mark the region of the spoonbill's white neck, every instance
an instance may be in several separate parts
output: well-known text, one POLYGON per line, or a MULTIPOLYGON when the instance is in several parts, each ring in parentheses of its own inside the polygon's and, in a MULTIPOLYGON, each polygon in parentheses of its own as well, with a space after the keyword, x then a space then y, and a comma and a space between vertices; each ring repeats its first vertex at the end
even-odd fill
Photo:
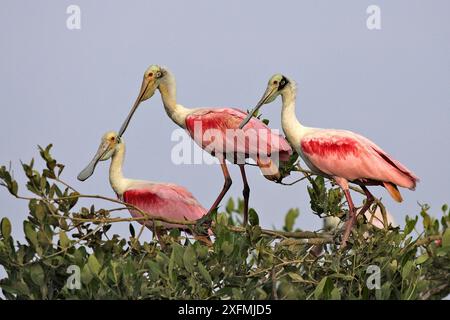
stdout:
POLYGON ((111 186, 117 195, 121 196, 126 190, 128 182, 128 179, 124 178, 122 172, 122 168, 124 160, 125 152, 125 145, 122 143, 117 146, 115 151, 112 157, 109 172, 109 178, 111 186))
POLYGON ((281 118, 283 131, 290 142, 294 145, 298 144, 300 140, 309 130, 309 128, 302 125, 297 118, 295 111, 296 107, 296 85, 292 80, 281 93, 282 99, 282 113, 281 118))
POLYGON ((170 71, 166 71, 164 79, 159 86, 159 91, 160 91, 163 102, 166 112, 171 119, 180 127, 185 128, 185 120, 191 111, 191 110, 181 105, 176 103, 176 84, 175 79, 173 75, 170 71))

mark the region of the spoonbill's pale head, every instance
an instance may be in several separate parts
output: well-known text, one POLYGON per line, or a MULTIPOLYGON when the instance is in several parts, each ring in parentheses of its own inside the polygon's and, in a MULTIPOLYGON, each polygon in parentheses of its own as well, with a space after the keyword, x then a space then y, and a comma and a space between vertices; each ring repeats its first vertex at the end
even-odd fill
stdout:
POLYGON ((262 105, 267 104, 272 102, 287 89, 287 86, 292 82, 288 78, 281 74, 276 74, 271 77, 269 81, 266 89, 263 96, 257 104, 251 111, 240 125, 240 128, 243 128, 257 111, 261 108, 262 105))
POLYGON ((142 102, 151 98, 154 94, 156 90, 159 86, 164 76, 168 72, 161 67, 157 65, 151 65, 145 72, 143 78, 141 88, 136 100, 127 117, 119 131, 118 135, 119 139, 125 131, 134 113, 140 104, 142 102))
POLYGON ((94 172, 95 168, 99 161, 104 161, 110 159, 114 154, 119 146, 123 143, 122 139, 118 137, 117 132, 112 131, 105 133, 102 137, 101 142, 97 151, 95 155, 89 164, 80 172, 78 176, 78 180, 83 181, 89 178, 94 172))
POLYGON ((141 89, 138 96, 137 101, 142 102, 150 98, 154 95, 156 89, 157 89, 162 78, 166 71, 161 67, 157 65, 151 65, 145 72, 143 78, 141 89))

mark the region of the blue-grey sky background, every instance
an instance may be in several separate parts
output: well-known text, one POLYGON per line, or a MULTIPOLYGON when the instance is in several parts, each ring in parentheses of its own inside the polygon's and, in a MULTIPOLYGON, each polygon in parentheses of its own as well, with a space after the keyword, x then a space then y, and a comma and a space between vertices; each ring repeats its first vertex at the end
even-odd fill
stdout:
MULTIPOLYGON (((252 107, 260 99, 270 75, 280 72, 298 81, 297 115, 304 125, 352 130, 368 137, 416 173, 422 179, 416 191, 403 190, 403 204, 394 203, 383 188, 373 188, 374 195, 385 197, 388 209, 401 224, 406 214, 413 215, 419 212, 418 202, 431 204, 433 212, 438 213, 442 204, 449 201, 450 179, 449 163, 450 147, 448 128, 450 113, 450 1, 348 1, 209 1, 205 0, 181 1, 22 1, 2 1, 0 13, 0 88, 1 110, 0 139, 0 164, 12 163, 18 181, 24 181, 19 160, 26 161, 38 156, 37 145, 54 144, 53 155, 66 166, 63 178, 84 193, 113 196, 107 177, 109 164, 101 162, 92 178, 82 184, 75 177, 92 157, 104 131, 118 130, 137 95, 144 70, 151 64, 162 64, 172 70, 177 80, 178 101, 188 107, 230 106, 245 109, 252 107), (369 31, 366 26, 366 8, 372 4, 380 6, 382 30, 369 31), (81 7, 81 30, 68 30, 66 9, 71 3, 81 7)), ((127 153, 124 171, 127 177, 177 183, 189 188, 205 207, 209 207, 222 187, 223 177, 218 165, 176 165, 171 162, 171 134, 176 127, 165 113, 158 93, 151 100, 142 104, 125 135, 127 153)), ((306 229, 318 229, 321 225, 320 219, 310 213, 306 182, 287 187, 267 182, 255 168, 248 168, 252 206, 259 212, 262 226, 283 226, 283 216, 290 207, 298 207, 302 210, 296 226, 306 229)), ((15 200, 3 188, 0 192, 0 217, 7 216, 12 220, 14 236, 22 240, 22 222, 28 214, 27 203, 15 200)), ((280 128, 280 99, 261 110, 273 128, 280 128)), ((231 166, 231 172, 234 182, 228 196, 241 197, 242 186, 238 167, 231 166)), ((112 229, 124 235, 128 234, 128 224, 124 223, 112 229)))

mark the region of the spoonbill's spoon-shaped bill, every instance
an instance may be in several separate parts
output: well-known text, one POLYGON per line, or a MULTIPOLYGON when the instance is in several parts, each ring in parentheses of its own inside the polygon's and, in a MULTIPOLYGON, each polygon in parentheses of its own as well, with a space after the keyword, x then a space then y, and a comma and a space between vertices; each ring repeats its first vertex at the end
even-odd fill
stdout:
POLYGON ((282 76, 280 78, 277 74, 276 79, 269 81, 269 85, 267 87, 265 92, 260 100, 256 105, 248 114, 244 120, 240 125, 239 128, 243 128, 263 105, 273 102, 277 96, 277 92, 281 91, 287 85, 289 81, 286 77, 282 76))
POLYGON ((151 65, 144 74, 142 82, 140 91, 127 117, 121 127, 118 133, 119 139, 123 135, 127 128, 132 117, 139 106, 141 102, 147 100, 153 96, 158 85, 158 81, 163 75, 161 69, 157 66, 151 65))
POLYGON ((93 158, 85 168, 81 171, 77 177, 79 181, 84 181, 90 177, 94 172, 95 168, 99 161, 104 161, 110 158, 114 149, 114 145, 112 141, 108 137, 108 133, 103 136, 100 145, 96 153, 93 158))

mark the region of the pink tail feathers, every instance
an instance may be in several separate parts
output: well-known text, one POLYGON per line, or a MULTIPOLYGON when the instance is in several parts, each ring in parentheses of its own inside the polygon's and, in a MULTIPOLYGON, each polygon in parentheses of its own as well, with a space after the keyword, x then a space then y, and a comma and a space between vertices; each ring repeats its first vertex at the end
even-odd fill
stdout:
POLYGON ((398 202, 402 202, 403 200, 403 199, 400 192, 395 184, 388 182, 383 182, 383 184, 386 189, 394 200, 398 202))

